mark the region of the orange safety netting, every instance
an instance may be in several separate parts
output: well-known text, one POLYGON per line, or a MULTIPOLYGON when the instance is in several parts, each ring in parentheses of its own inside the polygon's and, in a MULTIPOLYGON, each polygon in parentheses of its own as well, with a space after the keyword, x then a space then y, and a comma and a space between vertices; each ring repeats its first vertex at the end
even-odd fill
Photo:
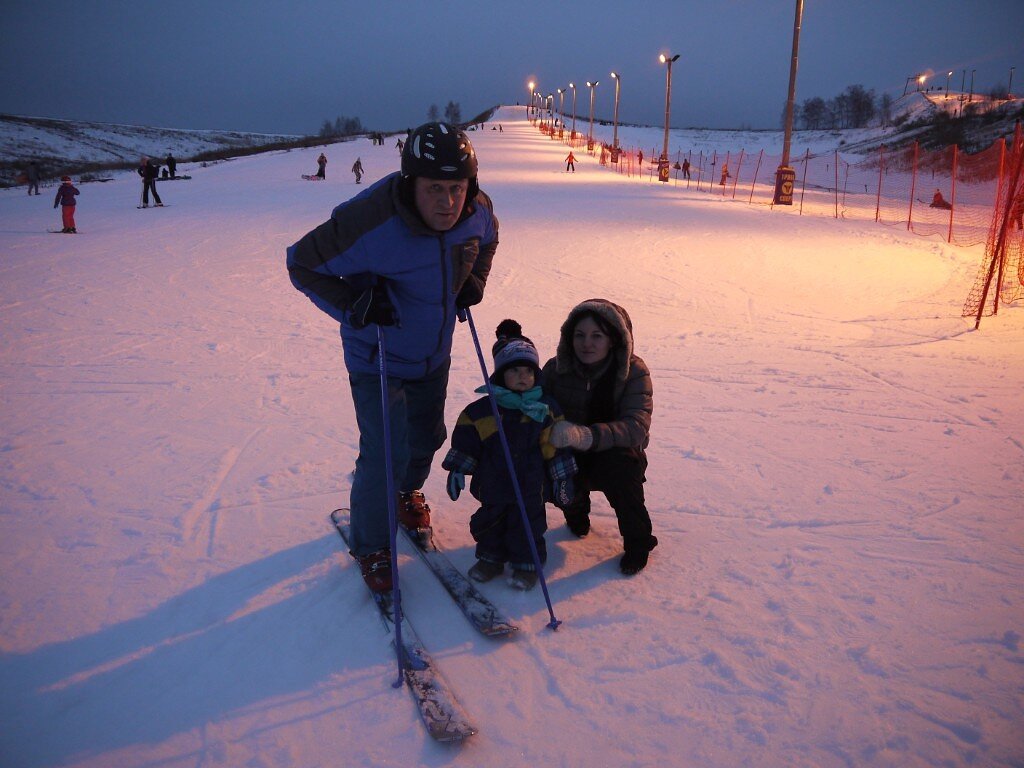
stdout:
MULTIPOLYGON (((803 214, 805 203, 817 212, 827 210, 837 218, 868 219, 963 246, 986 245, 986 255, 977 280, 964 307, 964 316, 994 314, 999 304, 1024 298, 1024 221, 1024 143, 1019 123, 1012 141, 997 140, 990 148, 969 156, 954 146, 935 151, 924 150, 918 143, 897 149, 881 146, 868 157, 831 152, 813 156, 808 150, 789 159, 796 176, 792 205, 803 214)), ((668 159, 667 180, 675 187, 763 205, 773 205, 776 173, 783 157, 741 148, 737 150, 677 149, 668 159)), ((616 152, 595 133, 592 141, 588 139, 589 123, 578 124, 576 134, 541 123, 539 129, 575 148, 584 148, 604 166, 632 179, 658 181, 660 148, 622 147, 616 152)))

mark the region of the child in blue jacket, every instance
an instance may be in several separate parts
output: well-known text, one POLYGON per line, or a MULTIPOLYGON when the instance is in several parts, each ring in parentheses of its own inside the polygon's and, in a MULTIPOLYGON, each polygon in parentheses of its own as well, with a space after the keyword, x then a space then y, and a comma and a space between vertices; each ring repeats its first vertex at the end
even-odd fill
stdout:
MULTIPOLYGON (((493 348, 495 370, 491 380, 530 527, 529 535, 533 538, 541 563, 545 562, 546 499, 572 499, 572 477, 577 472, 572 450, 554 448, 549 441, 551 426, 563 418, 558 404, 539 387, 540 373, 537 349, 514 320, 503 320, 495 331, 498 339, 493 348)), ((451 448, 441 465, 448 471, 448 495, 455 501, 465 486, 465 475, 472 475, 470 493, 482 504, 470 521, 471 534, 476 542, 477 563, 468 571, 471 578, 484 583, 503 573, 506 561, 511 565, 510 587, 527 591, 539 580, 488 396, 483 397, 464 408, 452 433, 451 448)))

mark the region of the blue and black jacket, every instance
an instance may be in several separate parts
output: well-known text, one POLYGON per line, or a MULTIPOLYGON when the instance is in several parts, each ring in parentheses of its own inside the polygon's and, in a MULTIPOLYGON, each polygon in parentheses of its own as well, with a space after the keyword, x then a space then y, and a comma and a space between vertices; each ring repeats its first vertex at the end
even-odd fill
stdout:
POLYGON ((472 306, 481 300, 498 241, 498 223, 489 198, 481 191, 467 203, 459 220, 449 231, 438 232, 426 226, 415 210, 409 180, 404 180, 396 171, 333 210, 332 217, 287 249, 287 265, 291 282, 319 308, 340 323, 346 367, 353 373, 377 373, 377 325, 356 330, 349 322, 349 310, 354 300, 368 287, 381 281, 395 307, 399 325, 383 327, 389 375, 401 378, 422 378, 449 360, 457 307, 472 306))
MULTIPOLYGON (((516 499, 493 413, 488 396, 470 403, 460 414, 452 432, 451 447, 442 464, 445 470, 471 475, 470 493, 484 505, 515 504, 516 499)), ((513 463, 524 501, 528 505, 541 503, 550 497, 550 482, 572 478, 578 469, 571 449, 556 449, 549 441, 551 425, 563 418, 559 405, 546 394, 539 400, 548 406, 548 413, 542 422, 535 421, 519 410, 499 407, 503 430, 508 441, 513 463)))

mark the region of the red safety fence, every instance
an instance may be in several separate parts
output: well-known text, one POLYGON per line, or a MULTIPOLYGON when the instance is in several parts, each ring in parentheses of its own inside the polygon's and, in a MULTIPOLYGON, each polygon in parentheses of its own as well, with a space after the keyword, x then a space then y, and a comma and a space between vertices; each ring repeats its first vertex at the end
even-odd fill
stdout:
MULTIPOLYGON (((985 257, 963 311, 964 317, 996 314, 999 304, 1024 299, 1024 140, 1019 122, 1012 140, 997 139, 988 149, 969 155, 952 146, 934 152, 923 149, 918 143, 898 149, 881 146, 869 156, 833 152, 790 157, 790 165, 797 173, 792 205, 802 216, 806 202, 815 213, 827 209, 835 218, 868 219, 963 246, 985 245, 985 257)), ((773 205, 776 171, 783 158, 759 150, 677 150, 664 173, 672 186, 754 204, 773 205)), ((557 121, 539 121, 539 130, 575 149, 585 150, 614 172, 639 180, 660 181, 659 148, 620 147, 617 151, 607 143, 578 130, 573 132, 557 121)))

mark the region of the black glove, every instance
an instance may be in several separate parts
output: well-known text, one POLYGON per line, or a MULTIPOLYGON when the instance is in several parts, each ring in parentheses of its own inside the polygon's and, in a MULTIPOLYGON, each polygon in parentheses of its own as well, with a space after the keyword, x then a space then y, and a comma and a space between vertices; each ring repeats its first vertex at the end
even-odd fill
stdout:
POLYGON ((483 297, 483 288, 475 278, 471 275, 464 284, 457 295, 455 303, 457 308, 463 309, 469 307, 475 306, 481 302, 483 297))
POLYGON ((364 290, 356 299, 350 308, 349 321, 354 329, 361 329, 370 324, 376 324, 382 326, 392 326, 396 324, 397 320, 395 309, 388 296, 384 286, 376 285, 364 290))

